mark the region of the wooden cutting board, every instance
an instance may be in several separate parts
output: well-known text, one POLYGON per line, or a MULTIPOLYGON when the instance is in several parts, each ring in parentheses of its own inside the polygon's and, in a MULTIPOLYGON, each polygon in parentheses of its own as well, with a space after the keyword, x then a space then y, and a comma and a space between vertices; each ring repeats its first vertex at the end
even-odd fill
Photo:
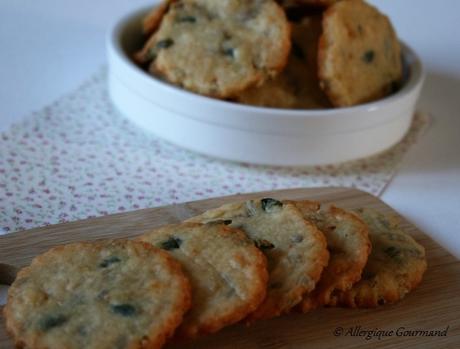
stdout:
MULTIPOLYGON (((365 310, 325 308, 304 315, 296 314, 257 323, 248 328, 242 325, 233 326, 211 336, 203 338, 188 345, 170 346, 172 348, 240 348, 244 349, 307 348, 393 348, 397 347, 412 348, 460 348, 460 262, 432 240, 403 218, 403 227, 409 232, 426 248, 429 266, 421 285, 398 304, 383 306, 377 309, 365 310), (417 331, 444 330, 448 328, 446 336, 400 336, 405 330, 417 331), (367 339, 363 334, 368 330, 394 331, 392 335, 367 339)), ((21 267, 29 264, 33 257, 56 245, 77 241, 107 238, 131 238, 160 225, 177 222, 211 208, 225 203, 257 197, 272 197, 280 199, 312 199, 327 203, 332 203, 344 208, 372 207, 389 213, 394 211, 377 198, 358 190, 337 188, 318 189, 299 189, 260 193, 219 198, 159 208, 149 209, 30 230, 0 237, 0 263, 21 267)), ((5 332, 3 319, 0 319, 0 348, 9 349, 14 347, 5 332)))

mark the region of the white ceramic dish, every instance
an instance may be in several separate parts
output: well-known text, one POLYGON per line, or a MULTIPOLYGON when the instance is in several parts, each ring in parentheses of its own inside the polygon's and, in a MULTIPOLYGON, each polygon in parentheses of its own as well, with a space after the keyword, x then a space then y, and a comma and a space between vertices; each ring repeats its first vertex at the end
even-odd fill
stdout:
POLYGON ((130 54, 141 46, 140 20, 149 9, 143 9, 122 18, 114 27, 108 36, 107 45, 109 69, 109 92, 114 104, 122 114, 144 129, 152 132, 158 136, 185 148, 211 156, 234 161, 283 166, 317 165, 335 163, 369 156, 387 149, 401 140, 409 128, 424 79, 424 73, 420 62, 415 53, 407 46, 403 44, 403 57, 408 73, 404 85, 397 93, 375 102, 354 107, 323 110, 290 110, 253 107, 209 98, 192 93, 166 83, 149 75, 131 61, 130 54))

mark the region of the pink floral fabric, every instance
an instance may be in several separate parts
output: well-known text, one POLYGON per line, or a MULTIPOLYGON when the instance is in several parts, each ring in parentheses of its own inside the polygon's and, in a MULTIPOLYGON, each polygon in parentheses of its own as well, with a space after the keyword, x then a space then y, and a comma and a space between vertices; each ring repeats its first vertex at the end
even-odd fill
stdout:
POLYGON ((377 195, 381 194, 395 172, 404 155, 417 140, 428 123, 428 116, 419 113, 415 116, 411 129, 403 141, 385 153, 366 159, 336 165, 298 168, 281 168, 221 161, 196 154, 172 145, 138 128, 122 117, 111 105, 106 88, 106 75, 105 70, 98 73, 75 91, 27 118, 25 122, 16 125, 7 132, 0 134, 0 233, 7 233, 46 225, 133 210, 238 193, 301 187, 338 186, 355 187, 377 195))

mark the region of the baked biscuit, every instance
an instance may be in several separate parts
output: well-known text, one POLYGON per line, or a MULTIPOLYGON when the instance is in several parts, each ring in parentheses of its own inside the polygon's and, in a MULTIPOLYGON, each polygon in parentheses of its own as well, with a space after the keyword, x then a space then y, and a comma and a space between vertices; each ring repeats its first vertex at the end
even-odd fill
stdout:
POLYGON ((240 230, 231 228, 220 222, 207 224, 193 223, 185 223, 163 227, 144 235, 139 238, 167 251, 181 263, 191 282, 192 290, 192 308, 186 315, 183 322, 176 331, 177 338, 192 338, 202 334, 212 333, 239 321, 255 310, 265 298, 268 277, 266 259, 262 252, 255 247, 250 239, 240 230))
POLYGON ((105 241, 96 243, 77 243, 57 247, 35 258, 30 266, 21 270, 8 292, 8 299, 4 311, 7 329, 14 336, 17 347, 48 349, 84 349, 160 348, 167 338, 171 336, 190 306, 190 286, 178 262, 164 252, 146 243, 130 241, 105 241))
POLYGON ((140 53, 136 55, 138 62, 143 63, 151 61, 149 71, 153 74, 161 77, 172 83, 201 94, 221 98, 233 97, 243 90, 253 85, 260 84, 279 73, 286 65, 290 49, 290 27, 283 10, 274 0, 247 1, 239 0, 216 1, 206 0, 177 0, 171 4, 158 29, 148 41, 140 53))
POLYGON ((167 12, 171 4, 177 0, 164 0, 151 10, 144 18, 142 22, 142 32, 148 39, 141 49, 133 54, 133 58, 136 63, 148 69, 148 65, 152 60, 153 58, 151 50, 154 45, 155 45, 156 39, 155 33, 159 27, 164 16, 167 12))
POLYGON ((319 55, 319 75, 322 87, 334 106, 341 107, 350 106, 378 99, 387 95, 391 92, 395 85, 399 84, 402 78, 402 71, 401 48, 396 34, 389 19, 374 7, 361 0, 343 0, 329 7, 325 12, 323 18, 323 33, 320 40, 319 55))
POLYGON ((292 23, 292 47, 287 66, 283 72, 275 78, 267 81, 262 85, 258 87, 253 87, 242 92, 235 100, 241 103, 265 107, 299 109, 318 109, 330 107, 330 103, 324 93, 320 88, 317 73, 317 52, 319 40, 321 33, 321 16, 305 17, 300 23, 292 23))
POLYGON ((252 200, 240 203, 228 204, 216 209, 210 210, 197 217, 192 218, 191 221, 201 221, 208 222, 218 220, 225 220, 233 227, 241 228, 265 254, 268 262, 269 282, 266 298, 256 311, 248 316, 247 321, 251 322, 255 320, 272 318, 288 312, 301 301, 304 294, 313 290, 329 257, 324 236, 315 226, 304 219, 299 211, 293 204, 280 202, 274 199, 266 198, 259 200, 252 200))
POLYGON ((164 15, 167 11, 170 5, 174 0, 163 0, 160 4, 155 7, 145 16, 143 20, 142 25, 143 34, 149 36, 153 34, 158 28, 164 15))
POLYGON ((293 202, 306 219, 314 223, 324 234, 326 238, 330 255, 329 263, 322 273, 321 278, 316 287, 312 292, 304 296, 303 300, 299 306, 302 312, 306 312, 319 306, 334 303, 334 293, 338 291, 345 291, 350 289, 354 283, 361 279, 361 274, 366 264, 371 248, 371 244, 368 235, 368 229, 365 223, 353 213, 347 211, 334 206, 324 209, 320 209, 320 204, 315 202, 305 201, 293 202))
POLYGON ((373 307, 388 303, 393 303, 401 299, 420 283, 427 266, 424 248, 414 240, 411 236, 401 229, 395 221, 374 210, 368 209, 362 209, 357 212, 369 227, 369 234, 372 245, 372 251, 362 275, 362 279, 349 290, 335 294, 337 305, 362 308, 373 307))

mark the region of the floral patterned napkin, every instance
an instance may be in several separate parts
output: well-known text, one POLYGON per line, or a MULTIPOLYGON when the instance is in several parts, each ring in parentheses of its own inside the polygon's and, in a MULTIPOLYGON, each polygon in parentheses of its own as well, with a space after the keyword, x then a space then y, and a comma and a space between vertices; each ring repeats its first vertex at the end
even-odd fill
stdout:
POLYGON ((0 234, 12 232, 46 225, 133 210, 238 193, 301 187, 342 186, 358 188, 379 196, 395 173, 404 156, 420 137, 429 122, 429 117, 421 113, 416 114, 410 131, 400 143, 382 154, 364 159, 335 165, 297 168, 282 168, 221 161, 187 151, 170 144, 138 128, 125 119, 112 107, 107 92, 106 71, 102 70, 73 92, 38 112, 34 113, 23 122, 14 126, 7 132, 0 134, 0 234))

